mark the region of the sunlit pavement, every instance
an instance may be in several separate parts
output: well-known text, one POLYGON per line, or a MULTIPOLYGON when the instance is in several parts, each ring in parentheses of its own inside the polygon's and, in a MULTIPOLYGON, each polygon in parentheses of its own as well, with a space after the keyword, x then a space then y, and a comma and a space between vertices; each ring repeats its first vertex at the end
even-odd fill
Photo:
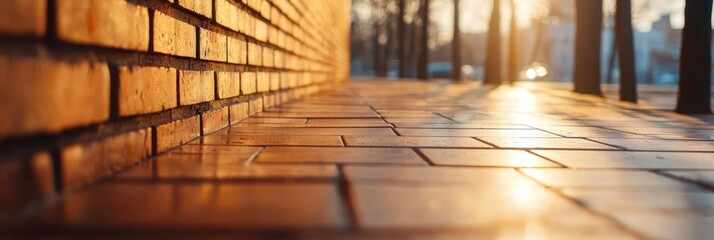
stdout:
POLYGON ((452 84, 442 81, 372 81, 358 80, 256 115, 232 127, 178 148, 90 187, 71 193, 38 215, 28 227, 25 236, 113 237, 248 238, 323 238, 516 239, 713 239, 714 233, 714 116, 678 116, 667 109, 674 104, 673 88, 644 89, 640 106, 580 95, 536 84, 524 84, 494 88, 471 84, 452 84))

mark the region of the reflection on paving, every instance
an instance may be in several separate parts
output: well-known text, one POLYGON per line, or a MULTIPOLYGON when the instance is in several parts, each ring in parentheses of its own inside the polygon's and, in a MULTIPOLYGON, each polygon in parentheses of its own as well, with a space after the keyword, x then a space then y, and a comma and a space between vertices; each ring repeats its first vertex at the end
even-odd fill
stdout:
POLYGON ((125 171, 110 179, 67 195, 31 220, 24 234, 44 236, 48 233, 70 236, 164 236, 198 238, 237 236, 264 238, 363 238, 410 239, 714 239, 714 116, 683 116, 660 110, 661 94, 655 99, 642 92, 643 102, 639 107, 530 85, 493 88, 470 84, 449 84, 445 82, 420 82, 356 81, 258 114, 226 129, 179 147, 125 171))

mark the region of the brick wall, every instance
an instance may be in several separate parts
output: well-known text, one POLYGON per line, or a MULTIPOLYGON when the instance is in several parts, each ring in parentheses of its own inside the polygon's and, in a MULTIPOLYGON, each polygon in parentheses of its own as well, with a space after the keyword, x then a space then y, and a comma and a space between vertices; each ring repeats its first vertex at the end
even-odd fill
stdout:
POLYGON ((332 82, 346 80, 348 71, 349 0, 6 0, 0 10, 0 185, 0 220, 15 219, 67 191, 95 181, 168 149, 228 126, 271 106, 327 88, 332 82))

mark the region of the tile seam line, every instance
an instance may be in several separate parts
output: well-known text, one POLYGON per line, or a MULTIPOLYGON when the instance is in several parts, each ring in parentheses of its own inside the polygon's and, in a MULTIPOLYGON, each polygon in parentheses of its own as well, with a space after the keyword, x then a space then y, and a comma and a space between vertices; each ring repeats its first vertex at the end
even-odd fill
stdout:
POLYGON ((554 187, 549 186, 541 182, 527 174, 523 172, 523 168, 515 168, 514 170, 522 176, 528 179, 532 182, 538 185, 543 188, 547 191, 557 196, 562 199, 570 202, 576 205, 577 207, 593 216, 606 220, 613 225, 618 229, 635 237, 639 239, 652 239, 641 233, 632 229, 614 217, 608 214, 602 213, 590 208, 588 204, 578 199, 569 197, 563 193, 558 189, 554 187))

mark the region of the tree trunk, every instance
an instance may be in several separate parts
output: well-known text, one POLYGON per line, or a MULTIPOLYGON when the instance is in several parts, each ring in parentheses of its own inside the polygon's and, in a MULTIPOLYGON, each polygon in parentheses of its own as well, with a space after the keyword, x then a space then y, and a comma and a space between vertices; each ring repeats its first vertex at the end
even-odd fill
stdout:
POLYGON ((509 51, 507 71, 508 77, 508 82, 512 83, 519 79, 519 64, 518 57, 517 36, 518 32, 517 25, 516 8, 514 0, 510 0, 511 8, 510 32, 509 43, 509 51))
POLYGON ((461 54, 462 49, 461 46, 461 36, 459 24, 460 20, 459 19, 459 0, 454 0, 454 8, 453 29, 452 52, 452 79, 455 81, 462 81, 461 70, 462 63, 461 54))
POLYGON ((620 101, 637 102, 637 83, 635 65, 633 32, 631 18, 631 0, 617 0, 616 3, 615 26, 615 43, 619 46, 617 47, 620 78, 620 101))
POLYGON ((398 40, 397 45, 398 69, 398 78, 404 78, 407 76, 406 71, 406 65, 407 65, 405 53, 406 42, 405 37, 406 33, 406 26, 404 21, 405 13, 405 8, 406 8, 405 4, 406 0, 398 0, 398 7, 399 9, 397 22, 398 24, 397 36, 398 40))
POLYGON ((676 112, 698 114, 711 113, 711 64, 711 38, 712 30, 711 26, 712 0, 687 0, 685 8, 685 23, 682 33, 682 40, 679 79, 679 90, 678 94, 676 112))
POLYGON ((602 95, 600 84, 601 75, 600 52, 603 13, 602 12, 603 0, 574 0, 576 8, 576 22, 575 53, 574 71, 573 78, 575 92, 600 96, 602 95))
POLYGON ((376 20, 373 25, 374 33, 373 52, 374 50, 374 66, 375 76, 382 77, 386 75, 382 69, 383 65, 383 51, 381 51, 381 44, 379 38, 381 33, 380 28, 380 24, 379 26, 378 20, 376 20))
POLYGON ((420 40, 421 48, 421 53, 419 59, 417 70, 417 78, 424 80, 426 80, 429 78, 428 74, 429 48, 428 43, 429 39, 429 35, 428 31, 429 27, 429 4, 430 0, 423 0, 423 3, 421 15, 421 20, 422 24, 421 28, 421 42, 420 40))
POLYGON ((608 59, 608 63, 606 73, 606 83, 611 84, 615 81, 613 81, 613 76, 614 68, 616 60, 617 52, 617 45, 616 41, 618 40, 613 39, 613 42, 608 59))
POLYGON ((493 8, 488 31, 488 40, 486 52, 485 75, 484 84, 502 84, 501 74, 502 76, 501 63, 501 43, 500 20, 500 0, 493 0, 493 8))

